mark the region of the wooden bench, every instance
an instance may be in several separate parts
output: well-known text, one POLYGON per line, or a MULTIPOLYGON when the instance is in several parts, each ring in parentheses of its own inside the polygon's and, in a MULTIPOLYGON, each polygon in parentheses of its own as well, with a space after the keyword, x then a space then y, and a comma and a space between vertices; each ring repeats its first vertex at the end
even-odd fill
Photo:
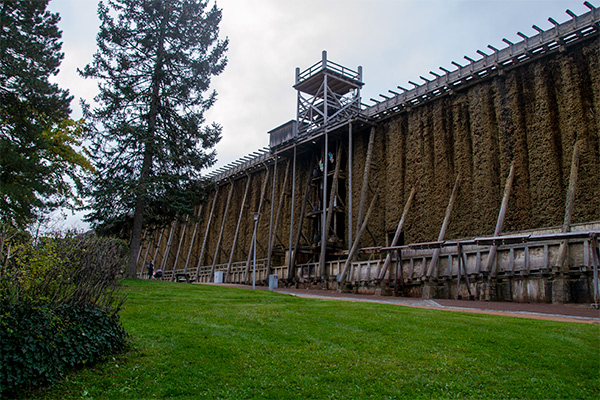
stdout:
POLYGON ((178 282, 182 282, 191 283, 190 274, 186 273, 177 273, 175 276, 175 281, 178 282))

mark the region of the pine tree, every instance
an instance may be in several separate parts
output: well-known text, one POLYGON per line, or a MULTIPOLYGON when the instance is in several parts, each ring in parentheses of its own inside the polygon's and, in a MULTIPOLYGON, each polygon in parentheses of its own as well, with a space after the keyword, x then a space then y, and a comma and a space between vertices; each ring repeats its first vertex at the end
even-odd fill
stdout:
POLYGON ((216 91, 209 91, 211 77, 224 71, 228 41, 218 39, 221 10, 201 0, 110 0, 99 5, 100 29, 97 40, 98 49, 92 62, 81 72, 82 76, 99 79, 100 94, 95 98, 97 107, 86 108, 85 115, 95 125, 92 153, 98 174, 94 177, 91 207, 93 211, 87 218, 97 227, 126 222, 131 223, 130 258, 126 276, 135 277, 136 261, 145 215, 151 216, 150 222, 157 224, 171 220, 176 216, 189 215, 206 194, 208 182, 201 177, 201 170, 215 162, 214 146, 220 138, 221 128, 218 124, 205 125, 204 111, 211 107, 216 99, 216 91))
POLYGON ((32 222, 43 212, 62 206, 76 206, 79 202, 76 191, 81 188, 82 173, 92 167, 79 150, 83 132, 82 123, 69 120, 71 96, 68 91, 49 82, 49 77, 56 74, 63 57, 61 35, 58 27, 59 15, 45 11, 49 0, 0 0, 0 221, 4 224, 22 227, 32 222))

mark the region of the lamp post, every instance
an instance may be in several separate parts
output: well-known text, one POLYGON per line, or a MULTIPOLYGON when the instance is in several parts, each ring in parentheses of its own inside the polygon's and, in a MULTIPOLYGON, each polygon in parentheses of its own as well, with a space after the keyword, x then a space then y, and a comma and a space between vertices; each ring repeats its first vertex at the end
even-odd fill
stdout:
POLYGON ((259 212, 254 212, 253 214, 254 220, 254 224, 253 245, 253 252, 254 250, 253 257, 253 283, 252 288, 255 289, 256 275, 256 245, 257 229, 257 225, 260 214, 259 212))

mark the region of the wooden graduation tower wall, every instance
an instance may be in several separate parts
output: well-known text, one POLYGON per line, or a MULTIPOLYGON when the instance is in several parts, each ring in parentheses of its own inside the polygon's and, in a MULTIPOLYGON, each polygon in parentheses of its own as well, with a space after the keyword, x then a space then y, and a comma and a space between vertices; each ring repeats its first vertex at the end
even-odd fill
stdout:
POLYGON ((193 216, 181 218, 163 228, 147 227, 138 259, 138 275, 145 276, 148 261, 164 271, 164 279, 209 282, 250 283, 256 253, 257 282, 266 282, 269 275, 276 274, 282 284, 364 292, 445 298, 463 297, 528 302, 599 302, 600 172, 600 11, 587 1, 588 12, 578 15, 567 9, 568 19, 560 23, 550 17, 548 30, 534 26, 532 34, 517 33, 522 40, 514 43, 504 38, 505 48, 490 47, 473 58, 465 56, 466 63, 451 62, 457 69, 432 71, 411 89, 398 86, 367 106, 361 103, 362 68, 350 69, 330 61, 324 51, 320 61, 304 70, 296 69, 293 87, 297 92, 297 118, 269 131, 269 146, 247 155, 208 175, 217 187, 193 216))

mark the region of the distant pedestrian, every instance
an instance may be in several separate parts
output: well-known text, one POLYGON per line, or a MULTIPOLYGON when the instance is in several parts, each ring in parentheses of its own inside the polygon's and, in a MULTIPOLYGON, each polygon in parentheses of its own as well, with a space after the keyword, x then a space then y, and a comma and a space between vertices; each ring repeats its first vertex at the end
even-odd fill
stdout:
POLYGON ((148 274, 148 279, 152 279, 153 278, 154 270, 154 265, 152 261, 151 261, 147 264, 148 274))

